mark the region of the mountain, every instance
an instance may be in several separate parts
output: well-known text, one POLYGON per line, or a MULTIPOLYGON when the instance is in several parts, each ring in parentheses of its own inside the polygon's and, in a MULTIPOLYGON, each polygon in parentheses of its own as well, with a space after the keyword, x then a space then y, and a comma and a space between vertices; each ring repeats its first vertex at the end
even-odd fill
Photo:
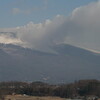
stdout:
POLYGON ((52 49, 56 52, 54 53, 49 53, 43 52, 36 50, 31 49, 9 44, 0 44, 0 81, 43 81, 53 83, 71 82, 76 80, 83 79, 100 79, 100 54, 97 54, 81 48, 65 44, 57 45, 52 47, 52 49))

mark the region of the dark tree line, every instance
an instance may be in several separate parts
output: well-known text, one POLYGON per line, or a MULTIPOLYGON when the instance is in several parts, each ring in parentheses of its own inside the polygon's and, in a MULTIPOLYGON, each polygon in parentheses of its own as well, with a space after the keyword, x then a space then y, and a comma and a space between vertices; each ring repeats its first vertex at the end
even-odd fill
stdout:
POLYGON ((24 94, 34 96, 57 96, 69 98, 72 98, 80 96, 94 95, 100 97, 100 81, 96 80, 80 80, 78 81, 73 82, 75 83, 65 84, 55 85, 51 85, 46 83, 40 82, 34 82, 30 83, 24 82, 1 82, 0 85, 0 97, 2 97, 4 95, 10 95, 14 93, 17 94, 22 94, 22 95, 24 94))

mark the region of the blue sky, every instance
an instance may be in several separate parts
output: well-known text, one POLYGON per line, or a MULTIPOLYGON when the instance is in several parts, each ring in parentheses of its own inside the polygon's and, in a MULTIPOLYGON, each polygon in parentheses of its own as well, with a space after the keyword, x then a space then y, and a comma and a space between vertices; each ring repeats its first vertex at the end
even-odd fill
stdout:
POLYGON ((47 51, 51 49, 50 47, 53 45, 63 43, 69 44, 80 47, 90 50, 100 51, 100 38, 99 40, 100 34, 100 0, 0 0, 0 43, 2 43, 11 44, 9 43, 20 45, 26 47, 35 48, 35 49, 47 51), (14 32, 16 36, 17 37, 12 37, 12 34, 8 32, 14 32))
POLYGON ((98 0, 0 0, 0 28, 4 28, 11 27, 21 26, 26 24, 30 22, 31 21, 33 21, 35 23, 39 23, 45 21, 47 19, 51 19, 55 16, 59 14, 60 15, 68 16, 73 10, 74 9, 80 6, 86 5, 91 2, 96 1, 98 0))

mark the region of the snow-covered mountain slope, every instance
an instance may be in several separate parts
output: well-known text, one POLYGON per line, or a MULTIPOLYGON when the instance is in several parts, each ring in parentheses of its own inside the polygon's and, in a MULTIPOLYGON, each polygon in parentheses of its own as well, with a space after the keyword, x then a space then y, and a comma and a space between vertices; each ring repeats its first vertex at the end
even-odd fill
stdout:
POLYGON ((75 80, 84 79, 100 79, 100 55, 74 46, 62 44, 63 45, 57 45, 52 48, 56 53, 47 53, 31 49, 9 44, 0 44, 0 81, 9 81, 13 80, 22 81, 43 81, 53 83, 70 82, 75 80))

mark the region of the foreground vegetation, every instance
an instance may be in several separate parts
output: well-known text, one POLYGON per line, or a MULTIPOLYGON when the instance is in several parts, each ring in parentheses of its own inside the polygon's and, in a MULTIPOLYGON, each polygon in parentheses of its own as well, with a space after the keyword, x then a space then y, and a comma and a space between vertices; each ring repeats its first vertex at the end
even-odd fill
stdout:
POLYGON ((12 96, 14 95, 9 95, 5 97, 5 100, 67 100, 65 98, 55 97, 46 96, 46 97, 32 96, 28 96, 16 95, 12 96))
POLYGON ((34 82, 30 83, 24 82, 14 82, 16 81, 12 82, 14 81, 10 82, 1 82, 0 85, 0 96, 2 100, 5 95, 13 95, 17 94, 29 96, 53 96, 57 97, 56 96, 64 98, 71 98, 80 97, 84 96, 85 97, 89 95, 94 95, 100 97, 100 81, 98 80, 81 80, 77 81, 73 83, 67 84, 51 85, 46 83, 40 82, 34 82))

